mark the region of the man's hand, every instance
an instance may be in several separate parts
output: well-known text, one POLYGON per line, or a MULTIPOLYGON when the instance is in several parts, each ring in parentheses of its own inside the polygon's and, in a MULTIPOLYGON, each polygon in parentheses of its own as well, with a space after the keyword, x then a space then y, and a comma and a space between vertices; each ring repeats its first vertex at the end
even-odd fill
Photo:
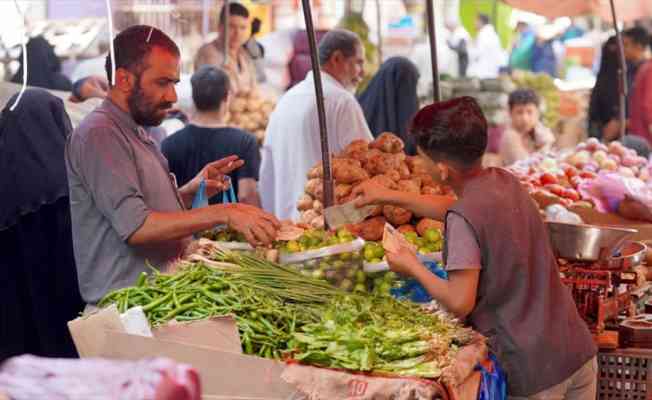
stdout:
POLYGON ((255 246, 260 244, 265 245, 271 244, 275 240, 278 230, 281 226, 279 222, 273 215, 269 214, 258 208, 239 203, 229 205, 227 211, 227 223, 230 228, 243 234, 248 242, 255 246))
POLYGON ((74 91, 69 100, 75 103, 83 102, 91 98, 106 98, 109 88, 108 82, 106 78, 101 76, 90 76, 86 78, 85 77, 81 85, 76 87, 76 91, 74 91))
POLYGON ((356 205, 358 207, 363 207, 369 205, 380 205, 390 203, 392 202, 394 191, 386 188, 373 182, 367 182, 358 186, 353 190, 353 194, 357 196, 356 205))
POLYGON ((190 205, 199 188, 202 179, 206 180, 205 181, 207 199, 222 191, 228 189, 229 185, 226 179, 228 174, 244 165, 244 161, 239 159, 237 155, 233 155, 208 164, 190 181, 179 190, 186 206, 190 205))
POLYGON ((424 268, 423 265, 417 257, 416 252, 405 246, 401 246, 398 252, 386 252, 387 260, 391 270, 402 275, 414 278, 418 270, 424 268))

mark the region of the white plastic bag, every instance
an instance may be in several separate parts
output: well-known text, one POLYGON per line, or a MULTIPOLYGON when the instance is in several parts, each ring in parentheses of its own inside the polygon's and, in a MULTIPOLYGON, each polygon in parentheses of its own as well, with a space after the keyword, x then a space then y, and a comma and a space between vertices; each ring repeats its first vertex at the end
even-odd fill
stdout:
POLYGON ((583 198, 588 198, 594 201, 597 210, 603 212, 613 212, 617 211, 619 203, 627 196, 641 203, 649 208, 652 207, 652 188, 640 179, 631 177, 625 177, 619 174, 618 173, 600 173, 596 179, 581 184, 579 190, 583 198))

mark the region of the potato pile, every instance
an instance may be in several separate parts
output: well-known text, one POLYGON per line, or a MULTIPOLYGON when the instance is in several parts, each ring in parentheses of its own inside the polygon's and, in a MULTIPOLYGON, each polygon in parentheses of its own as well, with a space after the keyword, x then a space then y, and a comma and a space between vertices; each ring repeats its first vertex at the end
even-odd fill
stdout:
MULTIPOLYGON (((404 144, 400 138, 391 133, 383 133, 372 143, 362 140, 354 141, 340 154, 333 157, 332 168, 334 183, 334 195, 336 204, 342 204, 354 200, 353 188, 370 180, 389 189, 417 194, 432 194, 437 195, 450 194, 450 189, 437 184, 428 173, 424 159, 419 156, 407 156, 404 152, 404 144)), ((384 224, 388 222, 402 231, 413 230, 418 222, 410 211, 390 205, 377 206, 370 218, 361 223, 347 227, 350 231, 368 241, 376 241, 382 239, 384 224)), ((323 210, 323 167, 321 162, 309 171, 304 195, 300 198, 297 206, 301 214, 299 222, 317 228, 324 227, 323 210)))
POLYGON ((270 115, 274 108, 274 102, 268 99, 264 99, 256 90, 249 92, 239 92, 231 99, 230 104, 229 111, 226 118, 226 123, 247 131, 255 135, 259 143, 262 143, 270 115))

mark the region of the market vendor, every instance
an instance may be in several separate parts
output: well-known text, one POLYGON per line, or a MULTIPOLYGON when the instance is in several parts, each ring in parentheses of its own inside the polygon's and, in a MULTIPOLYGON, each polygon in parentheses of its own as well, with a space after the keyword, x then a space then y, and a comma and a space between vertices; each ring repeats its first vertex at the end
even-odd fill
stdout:
MULTIPOLYGON (((308 171, 322 159, 319 130, 319 122, 315 98, 315 82, 311 71, 305 79, 282 96, 270 118, 262 149, 262 162, 260 172, 260 191, 264 209, 282 219, 298 219, 299 215, 296 205, 304 190, 308 171)), ((369 141, 373 140, 360 104, 353 94, 364 76, 365 51, 359 37, 354 33, 340 28, 328 32, 319 43, 319 60, 321 67, 326 124, 330 149, 333 154, 341 153, 352 141, 359 139, 369 141)))
POLYGON ((518 89, 511 93, 508 100, 510 123, 508 127, 501 138, 499 149, 500 156, 503 164, 507 166, 519 161, 527 158, 535 152, 545 152, 551 150, 556 140, 554 134, 540 120, 540 101, 537 93, 530 89, 518 89))
POLYGON ((224 47, 226 19, 225 11, 223 7, 219 17, 219 37, 215 40, 202 46, 199 50, 195 59, 195 71, 203 65, 212 65, 226 70, 229 75, 234 95, 243 92, 251 92, 257 88, 257 77, 255 64, 245 46, 249 39, 251 30, 249 20, 250 14, 246 7, 239 3, 228 3, 229 10, 228 31, 228 57, 225 63, 224 47))
POLYGON ((506 372, 510 398, 552 399, 595 399, 597 373, 596 350, 587 326, 578 313, 573 299, 560 281, 557 262, 547 237, 547 230, 534 203, 517 178, 504 169, 482 167, 481 161, 487 145, 487 123, 476 101, 468 96, 430 105, 424 108, 415 116, 411 131, 415 136, 420 154, 429 160, 428 167, 433 177, 451 186, 458 198, 453 204, 449 198, 406 196, 368 183, 355 190, 361 197, 358 204, 392 204, 412 210, 419 215, 440 218, 446 207, 444 260, 449 277, 447 281, 434 275, 420 262, 413 250, 404 247, 400 251, 387 254, 388 263, 394 271, 417 279, 443 307, 468 323, 488 338, 490 347, 506 372))
MULTIPOLYGON (((167 161, 143 126, 158 126, 177 99, 174 84, 179 81, 180 58, 179 49, 169 37, 156 28, 141 25, 128 28, 115 37, 115 83, 109 89, 107 99, 83 120, 67 141, 66 159, 70 196, 74 251, 82 297, 87 303, 96 304, 109 290, 132 285, 140 273, 147 270, 146 262, 161 268, 182 254, 192 234, 222 224, 242 233, 252 243, 270 243, 275 236, 278 224, 274 217, 254 207, 240 204, 218 205, 187 211, 203 178, 209 196, 225 188, 224 176, 244 163, 235 156, 210 163, 194 178, 183 187, 177 189, 174 177, 170 174, 167 161)), ((113 72, 111 59, 107 57, 106 67, 109 83, 113 72)))

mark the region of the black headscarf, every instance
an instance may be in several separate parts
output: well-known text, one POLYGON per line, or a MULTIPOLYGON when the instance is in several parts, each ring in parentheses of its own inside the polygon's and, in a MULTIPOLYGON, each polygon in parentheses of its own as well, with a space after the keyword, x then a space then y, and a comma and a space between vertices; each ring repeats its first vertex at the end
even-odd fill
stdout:
POLYGON ((393 57, 384 62, 363 93, 358 97, 367 122, 372 133, 375 137, 384 132, 393 132, 403 139, 407 154, 416 154, 416 148, 414 141, 407 132, 410 121, 418 109, 417 84, 419 77, 417 66, 405 57, 393 57))
MULTIPOLYGON (((43 36, 38 36, 30 39, 26 45, 27 53, 27 63, 28 67, 27 74, 27 85, 37 87, 56 90, 67 91, 72 91, 72 83, 66 76, 61 73, 61 63, 59 59, 56 55, 52 46, 43 36)), ((20 66, 17 72, 10 81, 14 83, 23 83, 23 57, 22 53, 19 59, 20 66)))
POLYGON ((3 110, 0 119, 0 194, 0 230, 8 228, 15 224, 21 215, 37 211, 43 205, 52 203, 63 197, 68 195, 68 189, 64 153, 66 139, 72 130, 71 122, 64 108, 63 101, 45 90, 36 88, 26 90, 18 105, 14 111, 9 110, 18 95, 13 95, 3 110))
MULTIPOLYGON (((618 50, 615 36, 611 36, 602 46, 600 66, 595 85, 592 91, 589 106, 589 118, 590 124, 596 124, 596 129, 600 128, 618 115, 619 109, 618 80, 618 50)), ((596 136, 601 136, 601 134, 595 133, 596 136)))

